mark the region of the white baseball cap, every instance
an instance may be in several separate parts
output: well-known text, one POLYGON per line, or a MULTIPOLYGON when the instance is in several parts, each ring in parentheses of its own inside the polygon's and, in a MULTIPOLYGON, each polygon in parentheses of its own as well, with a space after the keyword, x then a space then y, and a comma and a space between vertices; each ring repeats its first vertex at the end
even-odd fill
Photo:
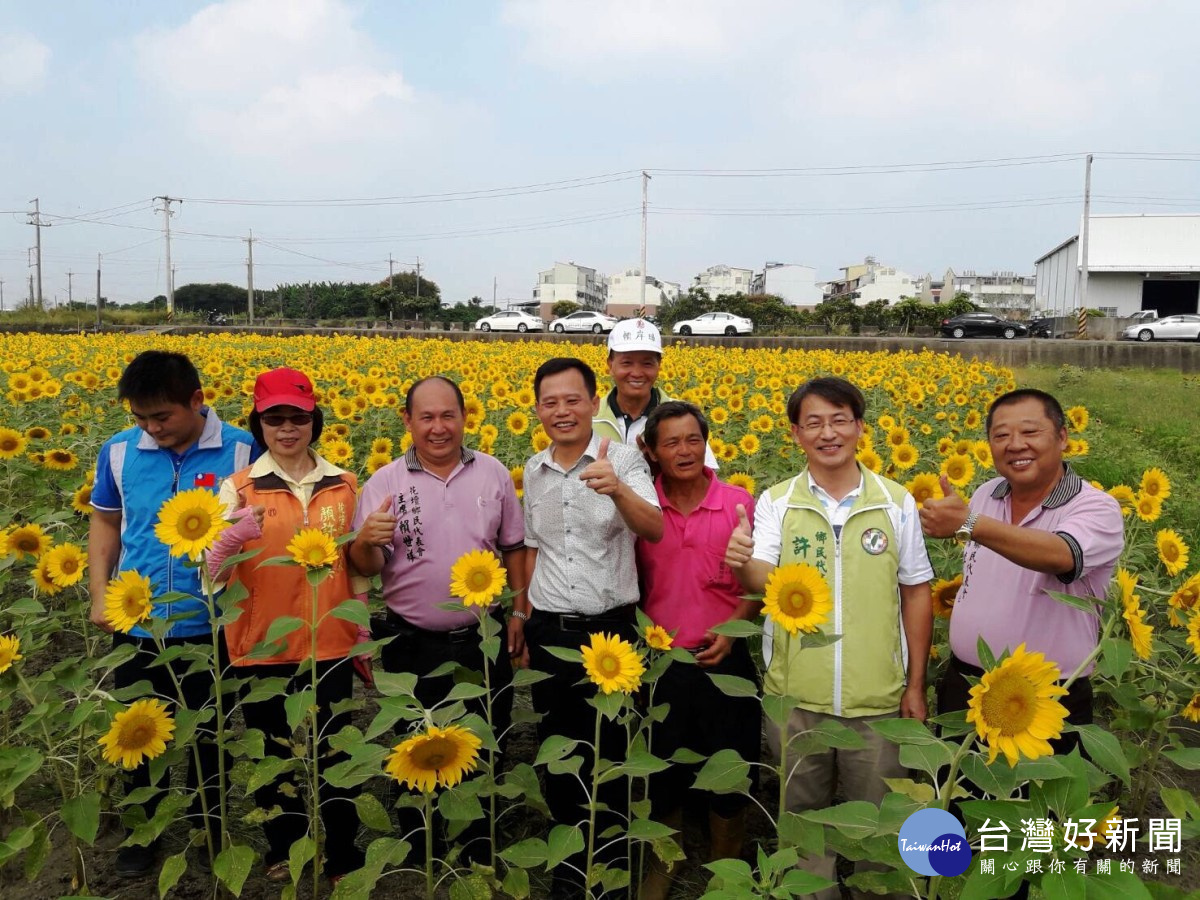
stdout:
POLYGON ((642 318, 624 320, 618 323, 608 335, 608 348, 610 352, 645 351, 662 354, 662 344, 660 331, 654 324, 642 318))

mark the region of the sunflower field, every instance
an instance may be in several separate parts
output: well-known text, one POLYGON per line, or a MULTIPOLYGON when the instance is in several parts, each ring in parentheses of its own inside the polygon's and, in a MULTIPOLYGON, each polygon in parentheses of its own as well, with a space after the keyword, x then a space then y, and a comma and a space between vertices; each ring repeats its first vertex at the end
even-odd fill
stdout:
MULTIPOLYGON (((538 772, 569 771, 583 749, 553 738, 537 747, 526 692, 539 673, 518 672, 514 737, 504 760, 487 719, 465 714, 463 702, 488 688, 461 684, 433 710, 413 700, 413 677, 376 672, 376 689, 356 694, 353 723, 330 740, 348 759, 326 774, 316 749, 314 704, 288 697, 295 759, 282 762, 264 750, 262 733, 240 717, 236 690, 199 711, 113 690, 111 675, 126 655, 89 623, 86 546, 93 467, 101 443, 133 422, 116 397, 117 379, 137 353, 152 348, 188 353, 200 371, 207 403, 226 421, 244 427, 257 374, 287 364, 310 374, 326 417, 320 452, 364 480, 409 448, 400 412, 405 391, 419 377, 443 373, 458 382, 467 401, 466 444, 503 460, 520 494, 524 461, 550 443, 534 412, 533 372, 552 353, 576 354, 592 365, 606 390, 604 346, 349 337, 104 335, 0 335, 0 857, 0 892, 7 896, 120 895, 125 889, 106 872, 116 846, 165 840, 161 871, 135 894, 276 896, 254 867, 262 852, 252 792, 288 768, 317 808, 317 770, 340 786, 355 786, 366 865, 333 887, 333 896, 544 897, 553 866, 585 846, 582 828, 547 821, 538 772), (192 757, 202 729, 215 729, 222 747, 220 827, 214 837, 186 827, 187 788, 172 784, 150 818, 140 808, 147 796, 123 796, 121 772, 148 765, 152 774, 192 757), (449 824, 450 849, 412 863, 405 837, 394 833, 389 807, 410 805, 449 824), (457 857, 452 837, 477 818, 489 822, 490 859, 469 864, 457 857)), ((751 766, 762 767, 752 857, 690 868, 672 897, 798 897, 828 884, 795 868, 798 856, 828 848, 849 860, 868 859, 882 866, 848 881, 856 890, 926 897, 1009 897, 1025 883, 1045 898, 1181 897, 1200 883, 1200 802, 1200 576, 1187 545, 1196 523, 1177 520, 1172 500, 1186 474, 1155 467, 1133 472, 1103 455, 1103 418, 1060 394, 1070 421, 1070 456, 1081 474, 1121 472, 1122 482, 1097 484, 1119 501, 1126 521, 1126 547, 1109 596, 1100 599, 1102 636, 1093 675, 1099 724, 1078 729, 1086 754, 1055 757, 1038 737, 1041 720, 1012 721, 978 709, 941 718, 939 734, 915 720, 896 720, 879 729, 900 751, 912 777, 895 781, 881 806, 852 801, 798 815, 782 805, 787 763, 724 757, 662 760, 653 755, 654 680, 687 655, 645 619, 637 645, 598 636, 571 656, 596 685, 596 715, 624 721, 629 742, 626 758, 594 766, 593 783, 621 779, 632 801, 628 827, 599 839, 626 843, 634 872, 588 866, 592 890, 637 894, 638 861, 683 859, 682 836, 651 818, 643 797, 647 776, 677 762, 697 765, 696 786, 718 792, 749 792, 751 766), (993 868, 982 853, 962 876, 918 876, 900 859, 896 835, 913 811, 954 802, 976 849, 1002 823, 1009 839, 993 868), (1149 839, 1155 821, 1176 823, 1172 849, 1149 839)), ((785 415, 786 398, 806 378, 831 374, 851 379, 867 395, 867 426, 857 454, 864 465, 905 485, 919 503, 942 495, 941 476, 966 497, 995 473, 982 422, 991 399, 1017 386, 1009 369, 942 354, 671 347, 664 355, 658 386, 706 411, 721 477, 757 495, 803 466, 785 415)), ((928 542, 936 573, 930 685, 948 656, 947 629, 961 577, 961 548, 951 540, 928 542)), ((1027 687, 1038 703, 1052 700, 1065 673, 1022 648, 986 661, 988 688, 1027 687)), ((311 835, 293 845, 283 896, 319 896, 330 888, 316 877, 321 838, 314 811, 311 835)), ((456 566, 454 593, 471 609, 506 596, 491 557, 456 566)), ((109 587, 110 622, 127 628, 145 612, 152 585, 125 571, 109 587)), ((277 564, 303 566, 316 585, 335 549, 302 533, 277 564)), ((855 735, 833 729, 804 735, 791 754, 852 744, 855 735)), ((499 650, 498 624, 480 614, 480 652, 499 650)), ((762 624, 741 623, 729 632, 758 641, 762 624)), ((185 551, 199 558, 223 522, 185 551)), ((818 632, 791 637, 812 644, 832 639, 818 632)), ((212 654, 195 656, 195 670, 212 669, 212 654)), ((764 703, 765 716, 786 718, 788 710, 764 703)))

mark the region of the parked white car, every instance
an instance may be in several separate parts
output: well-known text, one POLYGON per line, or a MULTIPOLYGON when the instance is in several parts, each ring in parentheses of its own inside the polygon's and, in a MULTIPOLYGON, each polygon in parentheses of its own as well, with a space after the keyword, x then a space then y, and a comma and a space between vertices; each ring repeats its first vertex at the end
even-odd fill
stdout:
POLYGON ((473 327, 478 331, 513 331, 517 332, 540 331, 544 330, 545 326, 543 320, 522 311, 510 310, 498 312, 478 320, 473 327))
POLYGON ((1146 342, 1157 340, 1200 340, 1200 314, 1171 315, 1153 322, 1137 322, 1123 330, 1122 339, 1146 342))
POLYGON ((748 335, 753 333, 753 323, 750 319, 738 316, 725 312, 710 312, 696 318, 675 323, 672 330, 675 335, 725 335, 729 336, 742 335, 748 335))
POLYGON ((582 332, 603 333, 610 332, 617 323, 617 319, 595 311, 585 310, 580 310, 565 316, 553 320, 550 325, 551 330, 557 333, 572 332, 582 332))

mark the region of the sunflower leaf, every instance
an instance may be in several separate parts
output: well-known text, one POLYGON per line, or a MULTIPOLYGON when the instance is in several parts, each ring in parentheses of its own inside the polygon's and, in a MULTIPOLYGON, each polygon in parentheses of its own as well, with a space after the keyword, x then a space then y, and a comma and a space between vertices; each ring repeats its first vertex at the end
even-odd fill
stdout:
POLYGON ((761 624, 756 621, 736 619, 719 623, 710 629, 713 633, 734 638, 742 638, 760 636, 763 631, 761 624))
POLYGON ((1181 748, 1162 751, 1162 755, 1174 763, 1182 768, 1190 770, 1200 770, 1200 748, 1181 748))
POLYGON ((544 646, 542 649, 559 659, 568 662, 582 664, 582 654, 579 649, 553 646, 544 646))
POLYGON ((167 857, 163 862, 158 881, 158 890, 160 898, 164 898, 174 887, 187 869, 186 851, 167 857))
POLYGON ((547 842, 539 838, 530 838, 516 843, 500 851, 499 856, 508 863, 523 869, 528 869, 541 865, 547 860, 549 852, 547 842))
POLYGON ((515 688, 531 685, 552 677, 549 673, 539 671, 531 669, 518 669, 513 674, 512 687, 515 688))
POLYGON ((254 851, 246 845, 232 845, 223 850, 215 859, 212 867, 214 876, 227 887, 236 896, 240 896, 243 885, 249 873, 255 857, 254 851))
POLYGON ((993 652, 982 635, 979 635, 977 642, 977 652, 980 662, 980 668, 988 671, 996 667, 996 658, 993 652))
POLYGON ((305 627, 305 623, 302 619, 292 616, 282 616, 274 620, 268 628, 264 639, 265 643, 274 643, 279 641, 284 637, 301 628, 305 627))
POLYGON ((750 765, 731 749, 722 749, 709 758, 697 775, 692 786, 698 790, 707 790, 716 793, 745 793, 749 791, 750 785, 749 773, 750 765))
POLYGON ((939 744, 944 743, 936 736, 921 722, 915 719, 907 718, 892 718, 869 723, 870 728, 895 744, 939 744))
POLYGON ((710 674, 709 677, 715 686, 727 696, 732 697, 757 697, 759 692, 756 684, 751 680, 737 676, 717 674, 710 674))
MULTIPOLYGON (((1120 778, 1123 783, 1128 785, 1130 780, 1130 767, 1119 741, 1115 736, 1096 725, 1080 725, 1077 729, 1086 751, 1091 759, 1104 770, 1120 778)), ((1200 749, 1196 755, 1200 758, 1200 749)))
POLYGON ((328 613, 333 617, 350 622, 364 628, 370 627, 370 614, 366 603, 353 598, 344 601, 328 613))
POLYGON ((552 869, 561 863, 570 856, 584 850, 585 844, 582 829, 577 826, 557 825, 549 832, 547 843, 547 869, 552 869))
POLYGON ((1073 608, 1092 615, 1096 614, 1099 608, 1103 606, 1103 602, 1091 597, 1078 597, 1058 591, 1046 591, 1045 593, 1057 601, 1073 608))
POLYGON ((61 818, 71 832, 89 846, 94 842, 99 828, 100 796, 96 791, 70 798, 63 803, 60 812, 61 818))

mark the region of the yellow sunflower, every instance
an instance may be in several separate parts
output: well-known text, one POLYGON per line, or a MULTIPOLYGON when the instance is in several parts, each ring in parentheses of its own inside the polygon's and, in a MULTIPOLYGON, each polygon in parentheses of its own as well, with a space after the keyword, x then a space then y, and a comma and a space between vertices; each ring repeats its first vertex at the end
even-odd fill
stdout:
POLYGON ((27 439, 38 441, 48 439, 52 433, 49 429, 43 426, 34 426, 27 429, 24 434, 27 439))
POLYGON ((516 466, 509 470, 510 477, 519 498, 523 492, 523 486, 524 466, 516 466))
POLYGON ((994 463, 990 446, 986 441, 975 441, 972 447, 972 453, 975 459, 982 468, 992 468, 994 463))
POLYGON ((59 471, 68 471, 74 469, 78 464, 78 458, 74 453, 69 450, 61 448, 57 448, 45 451, 45 457, 44 466, 49 469, 59 471))
POLYGON ((891 454, 892 463, 900 470, 907 470, 912 468, 919 461, 920 455, 915 446, 910 443, 906 442, 892 447, 891 454))
POLYGON ((424 732, 408 738, 394 747, 386 762, 385 772, 399 783, 430 794, 438 785, 451 788, 459 784, 467 774, 475 768, 482 741, 470 730, 458 725, 450 725, 443 727, 431 726, 424 732))
POLYGON ((135 702, 127 709, 117 713, 114 717, 109 731, 98 741, 103 750, 103 758, 112 765, 120 765, 126 769, 136 768, 145 760, 154 759, 166 751, 166 742, 174 735, 175 723, 164 704, 157 699, 143 699, 135 702))
POLYGON ((390 456, 393 452, 394 448, 393 442, 391 438, 384 437, 374 438, 371 445, 370 452, 374 454, 386 454, 390 456))
POLYGON ((1136 505, 1136 499, 1133 490, 1128 486, 1123 484, 1119 484, 1114 486, 1106 492, 1120 503, 1122 515, 1127 517, 1133 513, 1136 505))
POLYGON ((749 456, 757 454, 761 448, 761 443, 758 437, 753 434, 747 433, 739 440, 738 445, 743 453, 749 456))
POLYGON ((1160 529, 1156 535, 1156 543, 1159 557, 1169 575, 1173 577, 1186 569, 1189 556, 1189 548, 1177 532, 1171 529, 1160 529))
POLYGON ((1160 469, 1155 467, 1147 470, 1143 473, 1140 484, 1141 493, 1162 500, 1168 499, 1171 494, 1171 487, 1169 477, 1160 469))
POLYGON ((1085 431, 1089 423, 1089 414, 1087 409, 1082 406, 1075 406, 1066 410, 1066 415, 1071 430, 1078 433, 1085 431))
POLYGON ((509 415, 506 420, 506 428, 511 434, 518 435, 524 434, 528 430, 530 423, 529 417, 525 412, 517 411, 509 415))
POLYGON ((1145 622, 1145 612, 1138 603, 1139 598, 1135 595, 1134 602, 1124 604, 1123 609, 1123 616, 1130 632, 1130 640, 1134 650, 1140 659, 1148 659, 1152 652, 1153 627, 1145 622))
POLYGON ((1028 653, 1022 643, 1014 653, 997 666, 984 674, 979 683, 971 688, 966 720, 975 724, 977 736, 989 747, 989 766, 1002 751, 1011 767, 1022 757, 1031 759, 1054 754, 1049 740, 1060 737, 1068 710, 1057 700, 1068 692, 1057 683, 1061 675, 1057 666, 1045 660, 1043 653, 1028 653))
POLYGON ((451 571, 450 594, 460 598, 465 606, 489 606, 503 591, 506 583, 507 573, 493 553, 482 550, 472 550, 460 556, 453 565, 451 571))
POLYGON ((66 587, 79 583, 82 579, 87 566, 86 554, 80 547, 72 543, 64 543, 47 551, 42 558, 49 578, 59 587, 66 587))
POLYGON ((18 637, 14 635, 0 635, 0 673, 6 672, 17 661, 23 658, 19 652, 20 648, 20 641, 18 637))
POLYGON ((198 560, 203 552, 212 547, 219 535, 230 523, 224 519, 224 510, 216 495, 205 488, 196 488, 175 494, 160 509, 154 534, 169 548, 170 555, 177 557, 186 555, 193 560, 198 560))
POLYGON ((921 473, 905 484, 905 487, 914 498, 919 509, 927 501, 933 499, 940 499, 942 495, 940 480, 938 476, 930 473, 921 473))
POLYGON ((1181 585, 1168 600, 1169 621, 1172 626, 1185 626, 1187 617, 1200 612, 1200 572, 1197 572, 1181 585))
POLYGON ((1200 692, 1196 692, 1192 697, 1188 704, 1180 710, 1180 714, 1185 718, 1200 724, 1200 692))
POLYGON ((1149 523, 1155 522, 1161 516, 1163 504, 1162 496, 1151 495, 1140 491, 1135 500, 1135 512, 1140 520, 1149 523))
POLYGON ((783 565, 774 569, 767 579, 764 596, 764 612, 775 622, 794 636, 800 631, 812 633, 825 623, 832 608, 832 602, 830 589, 824 578, 816 568, 806 563, 783 565))
POLYGON ((935 582, 932 588, 932 603, 934 615, 940 618, 949 619, 952 614, 955 601, 963 580, 962 574, 958 574, 952 579, 940 579, 935 582))
POLYGON ((595 633, 590 636, 590 645, 581 646, 584 668, 590 679, 607 695, 616 690, 631 694, 641 685, 641 677, 645 670, 642 659, 629 642, 614 635, 595 633))
POLYGON ((0 459, 9 459, 17 457, 25 451, 28 441, 25 435, 11 428, 3 427, 0 431, 0 459))
POLYGON ((344 439, 335 437, 326 444, 323 440, 322 455, 330 462, 339 466, 347 466, 353 462, 354 452, 352 446, 344 439))
POLYGON ((31 571, 31 577, 37 593, 46 596, 53 596, 61 593, 64 588, 55 583, 49 574, 46 564, 46 555, 43 555, 37 562, 31 571))
POLYGON ((723 407, 714 407, 708 416, 713 424, 722 425, 728 421, 729 417, 728 410, 723 407))
POLYGON ((882 460, 873 448, 867 447, 856 454, 857 460, 867 469, 875 473, 879 473, 882 469, 882 460))
POLYGON ((15 528, 8 533, 7 546, 8 552, 22 558, 27 555, 35 559, 40 557, 52 545, 52 538, 43 531, 40 525, 34 524, 28 524, 15 528))
POLYGON ((550 446, 551 440, 549 436, 543 431, 535 430, 531 437, 531 445, 534 453, 541 452, 550 446))
POLYGON ((130 570, 121 572, 109 582, 105 592, 105 618, 117 632, 127 633, 136 625, 150 618, 152 609, 152 592, 150 579, 130 570))
POLYGON ((332 566, 337 562, 338 549, 334 539, 319 529, 309 528, 298 531, 286 547, 287 552, 291 554, 292 560, 307 569, 318 569, 332 566))
POLYGON ((956 453, 946 457, 941 466, 941 471, 947 478, 952 485, 959 487, 967 485, 974 476, 975 467, 971 457, 963 453, 956 453))
POLYGON ((1191 616, 1188 626, 1188 635, 1187 642, 1197 656, 1200 657, 1200 614, 1191 616))
POLYGON ((910 442, 910 433, 908 429, 902 426, 897 426, 887 431, 886 442, 892 447, 896 447, 910 442))
POLYGON ((93 488, 91 484, 84 484, 75 490, 72 495, 71 505, 73 510, 83 515, 91 515, 93 511, 91 504, 91 496, 93 488))
POLYGON ((646 628, 643 634, 643 638, 647 646, 655 650, 664 651, 669 650, 673 644, 673 638, 663 627, 656 625, 651 625, 646 628))
POLYGON ((752 496, 756 493, 756 482, 754 478, 748 474, 739 472, 735 472, 728 475, 725 480, 729 485, 740 487, 747 491, 752 496))
POLYGON ((372 452, 368 457, 366 463, 366 470, 369 476, 375 474, 378 470, 392 462, 391 454, 378 452, 372 452))

